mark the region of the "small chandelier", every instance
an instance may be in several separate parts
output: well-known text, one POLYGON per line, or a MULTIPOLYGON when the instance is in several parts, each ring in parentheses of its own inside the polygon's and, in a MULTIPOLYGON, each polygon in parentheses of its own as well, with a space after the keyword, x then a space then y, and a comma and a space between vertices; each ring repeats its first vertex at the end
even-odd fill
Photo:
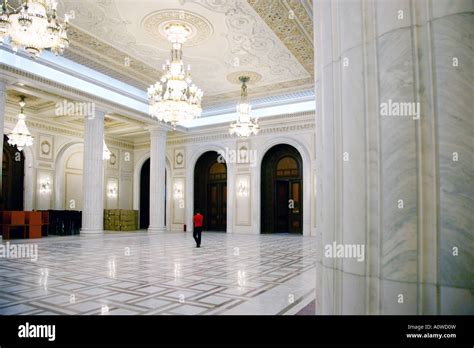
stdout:
POLYGON ((181 24, 172 23, 167 25, 164 29, 168 39, 172 44, 171 57, 171 61, 168 60, 163 66, 163 74, 160 80, 148 88, 148 95, 150 104, 149 109, 150 115, 157 118, 160 121, 171 123, 175 130, 176 124, 191 120, 200 116, 202 111, 201 104, 203 93, 196 85, 192 84, 189 65, 186 72, 183 61, 182 45, 187 39, 191 32, 187 27, 181 24))
POLYGON ((20 48, 24 49, 33 58, 38 58, 44 49, 50 49, 53 54, 58 55, 62 55, 64 51, 69 45, 69 41, 67 36, 68 22, 68 17, 66 16, 63 24, 59 23, 57 16, 57 0, 25 0, 20 7, 16 8, 8 4, 8 0, 3 0, 0 12, 0 43, 9 41, 15 53, 20 48))
POLYGON ((31 146, 33 143, 34 138, 29 131, 26 125, 25 121, 26 117, 24 114, 24 108, 26 104, 25 101, 25 97, 21 95, 21 101, 19 102, 20 108, 20 113, 18 116, 18 121, 13 130, 8 136, 8 144, 13 145, 11 146, 16 146, 19 151, 22 151, 24 147, 31 146))
POLYGON ((255 135, 259 132, 258 119, 252 120, 250 116, 251 109, 251 105, 247 101, 247 87, 246 83, 251 79, 247 76, 241 76, 238 80, 242 82, 241 91, 241 99, 240 103, 236 107, 238 117, 237 121, 231 124, 228 132, 232 135, 236 134, 241 138, 246 138, 253 134, 255 135))
POLYGON ((103 141, 103 160, 109 160, 111 156, 111 153, 107 146, 105 142, 105 138, 103 141))

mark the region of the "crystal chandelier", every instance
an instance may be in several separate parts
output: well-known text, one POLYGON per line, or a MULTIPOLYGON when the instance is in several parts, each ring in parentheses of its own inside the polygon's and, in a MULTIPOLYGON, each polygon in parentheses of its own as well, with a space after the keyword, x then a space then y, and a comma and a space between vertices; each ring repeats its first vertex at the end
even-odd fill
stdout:
POLYGON ((187 39, 191 32, 187 27, 181 24, 172 23, 163 28, 166 34, 168 39, 172 44, 171 57, 171 61, 168 60, 163 66, 163 74, 159 82, 149 87, 148 94, 150 103, 149 110, 151 116, 156 118, 161 121, 171 123, 174 129, 177 123, 188 121, 200 116, 202 111, 201 104, 203 93, 196 85, 192 84, 189 65, 186 72, 183 61, 182 45, 187 39))
POLYGON ((253 134, 255 135, 259 132, 258 119, 251 120, 250 114, 251 110, 251 105, 247 101, 247 87, 246 83, 251 79, 247 76, 241 76, 238 80, 242 82, 241 91, 241 99, 240 103, 236 107, 238 117, 237 121, 231 124, 228 132, 232 135, 236 134, 241 138, 246 138, 253 134))
POLYGON ((33 138, 26 125, 25 121, 26 117, 23 112, 26 104, 25 101, 25 97, 21 95, 21 101, 19 102, 20 108, 20 113, 18 116, 18 121, 13 130, 8 136, 8 144, 12 145, 17 147, 19 151, 22 151, 24 147, 31 146, 33 143, 33 138))
POLYGON ((69 47, 69 41, 67 36, 68 22, 68 17, 66 16, 63 24, 59 23, 56 10, 57 4, 57 0, 32 0, 22 1, 22 5, 17 8, 10 5, 7 0, 4 0, 0 10, 0 42, 9 42, 15 52, 22 47, 33 58, 38 58, 44 49, 49 49, 56 55, 63 54, 65 48, 69 47))
POLYGON ((105 142, 105 138, 103 141, 103 160, 109 160, 111 156, 111 153, 107 146, 105 142))

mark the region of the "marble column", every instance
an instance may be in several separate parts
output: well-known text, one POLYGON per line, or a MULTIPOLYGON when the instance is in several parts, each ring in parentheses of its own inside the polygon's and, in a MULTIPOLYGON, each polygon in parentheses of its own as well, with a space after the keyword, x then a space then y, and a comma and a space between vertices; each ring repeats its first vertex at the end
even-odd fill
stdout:
POLYGON ((166 193, 165 188, 166 147, 167 129, 160 126, 150 127, 150 215, 150 224, 148 230, 150 232, 164 232, 166 228, 164 216, 165 212, 165 197, 166 193))
POLYGON ((85 126, 83 166, 83 198, 82 225, 81 234, 103 234, 104 185, 104 168, 103 151, 104 123, 105 111, 95 109, 94 117, 85 117, 85 126))
POLYGON ((473 28, 473 1, 415 1, 315 0, 314 5, 317 168, 317 228, 320 248, 318 258, 316 293, 316 314, 473 314, 474 272, 474 214, 474 189, 472 182, 474 143, 472 139, 474 128, 472 113, 473 77, 470 34, 473 28), (365 250, 364 259, 330 257, 325 251, 334 242, 339 245, 362 245, 365 250))
MULTIPOLYGON (((0 163, 2 163, 3 157, 3 144, 5 115, 6 109, 6 83, 2 81, 0 81, 0 128, 1 132, 0 143, 0 149, 2 149, 0 152, 0 163)), ((0 207, 3 207, 2 178, 2 166, 0 166, 0 207)))

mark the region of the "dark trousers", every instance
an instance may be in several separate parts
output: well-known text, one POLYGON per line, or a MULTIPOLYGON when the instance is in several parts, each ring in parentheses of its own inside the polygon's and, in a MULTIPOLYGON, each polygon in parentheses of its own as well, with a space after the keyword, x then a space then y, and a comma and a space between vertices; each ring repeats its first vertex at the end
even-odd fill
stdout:
POLYGON ((201 239, 202 227, 194 227, 193 232, 193 237, 196 242, 196 245, 199 247, 201 243, 201 239))

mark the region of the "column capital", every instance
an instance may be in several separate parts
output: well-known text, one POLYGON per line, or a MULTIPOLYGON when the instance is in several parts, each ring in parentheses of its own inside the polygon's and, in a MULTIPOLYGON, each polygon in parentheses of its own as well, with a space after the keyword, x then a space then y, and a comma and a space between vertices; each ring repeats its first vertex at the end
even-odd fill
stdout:
POLYGON ((153 137, 166 137, 168 132, 173 128, 171 126, 162 124, 163 125, 156 125, 148 126, 146 129, 150 132, 150 136, 153 137))
POLYGON ((60 107, 67 111, 70 106, 68 105, 72 104, 77 111, 78 109, 78 114, 82 114, 82 116, 91 121, 94 120, 98 120, 102 121, 105 119, 105 115, 109 112, 102 108, 97 106, 96 103, 87 101, 79 102, 81 101, 68 101, 65 99, 60 107))
POLYGON ((94 112, 95 116, 103 119, 109 112, 105 109, 100 107, 94 106, 94 112))

